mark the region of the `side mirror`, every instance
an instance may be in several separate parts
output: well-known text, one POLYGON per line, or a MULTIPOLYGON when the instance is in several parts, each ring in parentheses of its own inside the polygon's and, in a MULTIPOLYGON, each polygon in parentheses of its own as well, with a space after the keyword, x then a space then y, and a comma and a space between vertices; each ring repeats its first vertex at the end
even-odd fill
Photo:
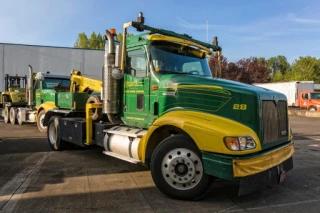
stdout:
POLYGON ((115 60, 115 67, 116 67, 120 68, 121 66, 122 49, 122 45, 120 44, 118 45, 116 45, 115 60))
POLYGON ((112 71, 112 76, 113 78, 118 80, 123 78, 124 74, 123 71, 122 72, 119 68, 121 67, 122 48, 120 43, 119 45, 116 45, 115 58, 115 63, 114 67, 112 71))

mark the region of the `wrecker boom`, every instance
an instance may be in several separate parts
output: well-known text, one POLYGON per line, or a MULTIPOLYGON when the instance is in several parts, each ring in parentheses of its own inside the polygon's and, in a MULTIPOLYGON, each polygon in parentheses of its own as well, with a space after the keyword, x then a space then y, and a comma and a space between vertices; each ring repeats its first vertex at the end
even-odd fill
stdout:
POLYGON ((91 78, 85 77, 84 77, 80 71, 74 69, 71 73, 71 76, 70 81, 71 79, 70 86, 70 92, 86 92, 90 94, 93 92, 101 92, 102 82, 101 80, 96 80, 91 78))

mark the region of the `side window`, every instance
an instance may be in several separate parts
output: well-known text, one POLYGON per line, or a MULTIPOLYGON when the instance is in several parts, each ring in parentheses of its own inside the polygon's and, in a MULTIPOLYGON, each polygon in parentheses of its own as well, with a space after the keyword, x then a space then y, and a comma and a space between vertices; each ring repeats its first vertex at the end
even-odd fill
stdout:
POLYGON ((306 100, 308 99, 308 94, 303 94, 302 97, 305 101, 306 100))
POLYGON ((128 73, 137 77, 146 77, 147 75, 147 62, 145 57, 145 53, 143 49, 139 49, 141 50, 136 50, 128 52, 127 67, 128 65, 128 73))

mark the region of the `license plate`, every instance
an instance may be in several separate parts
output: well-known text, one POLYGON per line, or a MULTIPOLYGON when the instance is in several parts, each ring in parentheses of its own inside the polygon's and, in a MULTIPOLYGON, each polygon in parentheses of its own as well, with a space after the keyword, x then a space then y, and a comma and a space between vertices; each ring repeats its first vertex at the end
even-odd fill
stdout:
POLYGON ((280 181, 280 183, 284 181, 286 177, 286 171, 282 171, 280 175, 279 183, 280 181))

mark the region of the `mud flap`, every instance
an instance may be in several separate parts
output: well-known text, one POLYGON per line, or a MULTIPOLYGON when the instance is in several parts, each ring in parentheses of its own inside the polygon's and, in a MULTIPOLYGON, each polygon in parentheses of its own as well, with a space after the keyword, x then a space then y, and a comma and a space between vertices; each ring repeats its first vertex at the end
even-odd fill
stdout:
POLYGON ((284 181, 287 172, 293 168, 293 161, 291 156, 290 158, 277 166, 260 173, 253 175, 241 178, 240 181, 238 196, 248 194, 260 188, 272 187, 284 181))

